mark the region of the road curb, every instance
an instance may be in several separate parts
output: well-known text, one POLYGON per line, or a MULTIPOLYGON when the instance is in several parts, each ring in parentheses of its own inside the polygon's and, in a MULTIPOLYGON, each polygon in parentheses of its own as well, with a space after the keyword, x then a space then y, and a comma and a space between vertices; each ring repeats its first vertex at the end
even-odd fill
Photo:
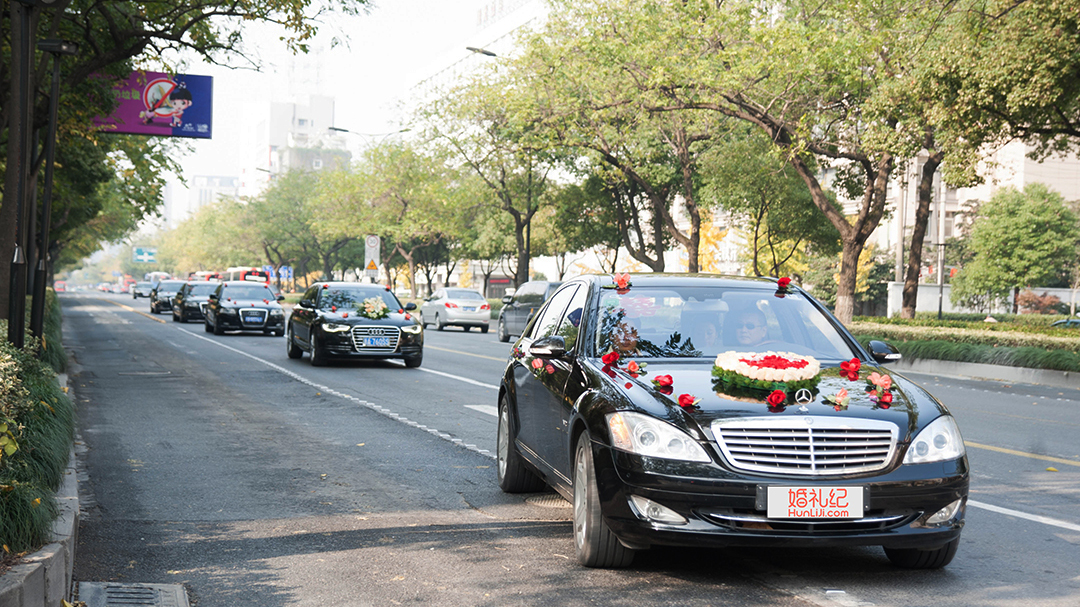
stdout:
MULTIPOLYGON (((0 577, 0 607, 56 607, 69 598, 72 585, 73 568, 79 523, 79 506, 74 445, 69 453, 69 461, 56 496, 59 514, 52 527, 53 541, 23 558, 7 572, 0 577)), ((66 384, 66 374, 60 374, 61 385, 66 384)))
POLYGON ((1080 373, 1019 367, 927 359, 905 359, 887 366, 901 372, 907 371, 960 378, 1034 384, 1065 388, 1080 389, 1080 373))

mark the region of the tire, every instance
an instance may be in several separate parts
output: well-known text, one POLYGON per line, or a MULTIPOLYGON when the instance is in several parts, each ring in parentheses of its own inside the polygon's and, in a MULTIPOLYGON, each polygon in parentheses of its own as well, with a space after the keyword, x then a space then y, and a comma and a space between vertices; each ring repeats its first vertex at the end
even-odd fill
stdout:
POLYGON ((573 526, 576 552, 579 563, 587 567, 602 568, 621 568, 629 566, 633 560, 635 551, 622 545, 603 520, 598 496, 597 485, 591 442, 588 432, 583 432, 578 436, 573 472, 573 526))
POLYGON ((511 336, 507 333, 503 319, 500 317, 498 321, 498 337, 499 341, 504 343, 509 342, 511 336))
POLYGON ((281 330, 277 330, 273 332, 274 336, 278 337, 282 337, 284 335, 284 331, 282 328, 281 330))
POLYGON ((216 335, 225 335, 225 330, 221 327, 217 316, 215 316, 215 320, 213 324, 213 333, 216 335))
POLYGON ((498 416, 497 439, 497 465, 498 483, 504 493, 532 493, 542 491, 545 487, 545 483, 541 478, 525 466, 524 462, 516 447, 508 399, 505 395, 500 399, 498 416))
POLYGON ((209 333, 213 332, 213 328, 209 322, 209 321, 204 318, 204 328, 205 332, 209 333))
POLYGON ((150 312, 153 314, 158 314, 159 312, 157 306, 153 304, 151 304, 150 308, 150 312))
POLYGON ((466 325, 462 327, 464 332, 469 332, 471 328, 470 326, 466 325))
POLYGON ((295 344, 291 329, 291 326, 287 332, 286 343, 286 350, 288 358, 293 359, 298 359, 302 357, 303 351, 295 344))
POLYGON ((435 321, 434 323, 438 331, 443 331, 445 327, 441 320, 440 316, 437 312, 435 316, 435 321))
POLYGON ((326 355, 321 352, 313 329, 311 339, 310 364, 315 367, 319 367, 326 366, 327 362, 326 355))
POLYGON ((420 317, 420 323, 423 328, 428 328, 426 327, 430 324, 424 319, 425 318, 421 310, 420 317))
POLYGON ((486 325, 484 325, 480 327, 480 329, 482 334, 487 334, 489 330, 489 327, 486 325))
POLYGON ((957 551, 960 539, 956 538, 940 548, 932 550, 906 549, 896 549, 884 548, 884 552, 894 566, 909 569, 937 569, 948 565, 953 559, 957 551))
POLYGON ((181 321, 177 316, 175 310, 171 312, 171 317, 173 322, 181 322, 181 321))
POLYGON ((420 367, 422 363, 423 357, 422 352, 420 355, 409 357, 404 357, 404 363, 407 368, 416 368, 420 367))

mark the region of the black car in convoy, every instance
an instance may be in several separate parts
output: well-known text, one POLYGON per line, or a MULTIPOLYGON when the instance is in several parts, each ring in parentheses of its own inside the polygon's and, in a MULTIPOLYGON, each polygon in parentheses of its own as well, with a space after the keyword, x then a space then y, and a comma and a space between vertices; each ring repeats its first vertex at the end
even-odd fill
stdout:
POLYGON ((191 320, 202 320, 205 316, 204 311, 209 302, 209 295, 214 292, 219 284, 219 281, 194 281, 185 283, 172 299, 172 317, 174 322, 187 322, 191 320))
POLYGON ((311 365, 324 366, 330 358, 342 357, 378 359, 401 358, 407 367, 420 367, 423 355, 423 328, 414 303, 403 305, 388 288, 377 285, 347 282, 328 282, 315 284, 305 292, 300 302, 294 308, 286 327, 286 348, 289 358, 300 358, 305 351, 310 353, 311 365))
POLYGON ((279 302, 283 297, 274 293, 266 283, 247 281, 228 281, 219 283, 209 296, 204 312, 205 331, 220 335, 232 330, 249 331, 261 331, 266 334, 273 333, 279 336, 284 335, 284 312, 279 302))
POLYGON ((578 561, 589 567, 629 566, 635 552, 654 545, 814 547, 880 545, 895 566, 938 569, 953 560, 963 527, 969 483, 968 460, 956 422, 944 405, 912 381, 880 365, 900 356, 884 342, 871 341, 866 349, 815 299, 782 279, 657 274, 636 275, 619 285, 609 276, 585 276, 567 282, 551 297, 513 348, 498 392, 498 483, 506 492, 533 492, 550 485, 573 503, 573 529, 578 561))
POLYGON ((511 335, 520 335, 535 313, 543 304, 558 288, 562 283, 547 281, 530 281, 525 283, 512 295, 503 296, 504 305, 499 312, 497 333, 500 341, 509 342, 511 335))
POLYGON ((182 280, 162 280, 153 285, 149 295, 150 309, 151 313, 156 314, 172 309, 172 299, 180 289, 187 282, 182 280))

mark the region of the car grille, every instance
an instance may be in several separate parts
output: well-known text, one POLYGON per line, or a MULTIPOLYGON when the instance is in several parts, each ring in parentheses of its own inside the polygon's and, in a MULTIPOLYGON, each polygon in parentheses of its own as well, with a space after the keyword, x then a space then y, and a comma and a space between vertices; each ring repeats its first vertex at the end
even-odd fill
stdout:
POLYGON ((787 418, 757 418, 715 421, 712 426, 715 439, 724 456, 733 467, 749 471, 802 476, 822 476, 871 472, 885 468, 892 460, 899 430, 896 425, 885 421, 811 416, 799 416, 787 418))
POLYGON ((828 520, 817 520, 809 521, 768 519, 765 515, 751 511, 729 510, 697 510, 696 513, 704 519, 716 525, 744 533, 755 533, 774 534, 778 532, 792 532, 800 535, 815 534, 833 535, 848 532, 881 532, 909 525, 924 512, 899 512, 877 511, 867 512, 865 517, 860 519, 828 520))
POLYGON ((200 312, 205 316, 207 307, 208 307, 208 303, 202 302, 199 305, 200 312))
POLYGON ((261 326, 265 325, 267 314, 267 310, 257 309, 245 309, 241 308, 239 312, 242 324, 246 326, 261 326))
POLYGON ((365 353, 391 353, 396 352, 400 338, 400 330, 396 327, 370 326, 358 326, 353 328, 352 332, 354 349, 358 352, 365 353), (384 346, 365 346, 365 337, 376 339, 386 339, 388 345, 384 346))

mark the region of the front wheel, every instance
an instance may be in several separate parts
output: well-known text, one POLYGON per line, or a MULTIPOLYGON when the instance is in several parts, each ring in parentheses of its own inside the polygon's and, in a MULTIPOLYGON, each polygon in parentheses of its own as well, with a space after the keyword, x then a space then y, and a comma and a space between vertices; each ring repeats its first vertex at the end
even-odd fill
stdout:
POLYGON ((314 331, 312 331, 310 342, 311 347, 310 356, 310 363, 312 366, 319 367, 327 365, 326 355, 321 351, 314 331))
POLYGON ((216 335, 224 335, 225 331, 223 327, 219 324, 219 319, 216 315, 213 325, 213 333, 216 335))
POLYGON ((498 324, 498 337, 499 341, 504 343, 509 342, 510 336, 507 331, 503 319, 499 317, 498 324))
POLYGON ((416 368, 420 367, 422 363, 423 357, 422 353, 417 355, 404 358, 404 363, 407 368, 416 368))
POLYGON ((437 312, 435 318, 435 324, 436 328, 439 332, 444 330, 445 326, 441 320, 440 316, 437 312))
POLYGON ((591 441, 587 430, 579 435, 576 447, 573 480, 573 524, 576 552, 579 563, 587 567, 606 568, 620 568, 629 566, 634 558, 634 551, 622 545, 603 520, 599 501, 591 441))
POLYGON ((911 548, 907 549, 892 549, 885 546, 884 551, 889 560, 896 566, 908 569, 937 569, 948 565, 953 559, 957 551, 960 539, 956 538, 940 548, 929 550, 923 550, 911 548))
POLYGON ((482 325, 480 328, 482 334, 487 334, 489 329, 490 328, 486 325, 482 325))
POLYGON ((213 328, 209 321, 204 318, 204 331, 208 333, 209 333, 213 332, 213 328))

